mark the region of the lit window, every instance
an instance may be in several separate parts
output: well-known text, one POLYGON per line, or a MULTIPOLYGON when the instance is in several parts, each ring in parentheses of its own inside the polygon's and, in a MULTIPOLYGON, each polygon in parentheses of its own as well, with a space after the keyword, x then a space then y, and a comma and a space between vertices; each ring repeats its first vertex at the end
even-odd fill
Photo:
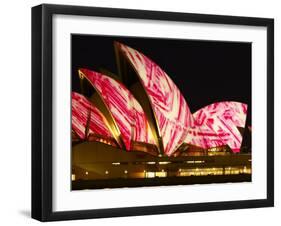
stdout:
POLYGON ((160 165, 163 165, 171 163, 168 161, 162 161, 164 162, 159 162, 160 165))
POLYGON ((120 162, 112 162, 112 165, 120 165, 120 162))
POLYGON ((157 177, 167 177, 167 171, 166 173, 163 169, 161 172, 156 172, 155 175, 157 177))
POLYGON ((146 172, 145 175, 146 178, 154 178, 155 176, 155 172, 146 172))

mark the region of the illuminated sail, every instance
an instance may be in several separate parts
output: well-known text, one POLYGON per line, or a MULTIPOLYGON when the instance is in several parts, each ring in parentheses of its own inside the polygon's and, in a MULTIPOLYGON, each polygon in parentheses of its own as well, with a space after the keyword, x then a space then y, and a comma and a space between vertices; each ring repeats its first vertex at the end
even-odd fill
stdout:
POLYGON ((195 128, 200 131, 196 133, 191 133, 194 131, 190 130, 191 134, 188 135, 185 142, 188 143, 205 148, 218 147, 218 146, 227 145, 231 148, 233 152, 240 152, 240 149, 242 141, 242 136, 239 131, 237 127, 245 127, 246 122, 247 110, 247 105, 242 103, 236 102, 227 101, 223 102, 214 103, 203 108, 199 110, 193 114, 195 121, 195 128))
POLYGON ((74 131, 79 137, 79 138, 83 140, 88 138, 89 135, 95 134, 110 138, 112 138, 112 135, 108 127, 107 128, 107 123, 105 118, 101 112, 85 97, 82 95, 75 92, 72 92, 72 128, 74 131), (88 124, 88 130, 86 129, 88 124))
POLYGON ((149 98, 156 120, 158 131, 161 137, 165 154, 170 155, 183 143, 186 137, 189 127, 193 122, 192 116, 189 108, 184 98, 177 87, 167 74, 155 63, 143 54, 134 49, 119 43, 116 43, 117 48, 125 55, 135 70, 141 83, 149 98))
POLYGON ((80 73, 87 78, 102 98, 105 104, 106 104, 120 131, 121 136, 125 146, 126 150, 131 150, 133 146, 132 145, 132 141, 142 142, 151 144, 155 144, 146 116, 141 106, 128 89, 122 84, 114 79, 97 72, 92 71, 85 69, 80 69, 80 73))

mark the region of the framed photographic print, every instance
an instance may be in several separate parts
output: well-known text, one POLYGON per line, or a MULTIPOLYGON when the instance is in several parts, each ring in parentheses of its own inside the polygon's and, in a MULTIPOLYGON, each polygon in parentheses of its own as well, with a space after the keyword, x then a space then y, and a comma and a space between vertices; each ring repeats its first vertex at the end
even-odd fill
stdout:
POLYGON ((63 220, 216 210, 274 206, 274 82, 273 76, 274 60, 274 19, 135 10, 42 4, 32 8, 32 217, 41 221, 63 220))

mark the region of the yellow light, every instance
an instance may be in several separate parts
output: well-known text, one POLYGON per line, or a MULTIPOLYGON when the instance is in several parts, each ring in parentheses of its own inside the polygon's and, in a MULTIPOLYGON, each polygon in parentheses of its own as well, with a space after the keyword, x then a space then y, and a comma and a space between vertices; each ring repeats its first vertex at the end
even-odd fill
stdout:
POLYGON ((145 174, 146 178, 154 178, 155 176, 155 172, 146 172, 146 176, 145 174))
POLYGON ((78 74, 79 72, 79 77, 82 81, 84 79, 84 75, 79 69, 78 74))
POLYGON ((126 170, 123 172, 126 174, 129 172, 126 170))
POLYGON ((154 174, 158 177, 166 177, 167 176, 167 172, 161 171, 163 172, 157 172, 154 174))
POLYGON ((74 180, 75 182, 76 177, 75 173, 74 175, 73 173, 71 177, 73 182, 74 180))
POLYGON ((120 165, 120 162, 112 162, 112 165, 120 165))
POLYGON ((162 161, 164 162, 159 162, 160 165, 163 165, 171 163, 168 161, 162 161))
POLYGON ((156 162, 147 162, 147 164, 156 164, 156 162))
POLYGON ((109 170, 108 172, 106 169, 105 174, 109 174, 109 170))
POLYGON ((88 175, 88 171, 86 171, 85 174, 88 175))
POLYGON ((183 171, 181 170, 183 169, 179 169, 179 172, 183 171))

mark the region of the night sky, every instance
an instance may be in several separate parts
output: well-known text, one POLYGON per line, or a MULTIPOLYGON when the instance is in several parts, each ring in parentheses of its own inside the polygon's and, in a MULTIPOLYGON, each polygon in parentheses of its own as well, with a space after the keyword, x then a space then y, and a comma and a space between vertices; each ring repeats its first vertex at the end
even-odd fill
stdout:
POLYGON ((72 90, 80 93, 80 88, 77 68, 87 68, 98 72, 100 68, 104 68, 116 74, 117 72, 113 42, 118 41, 135 49, 141 52, 158 64, 173 80, 184 96, 192 112, 212 103, 220 101, 236 101, 246 103, 249 107, 249 111, 247 119, 247 125, 251 124, 251 43, 187 40, 171 39, 139 38, 108 36, 84 35, 76 35, 72 34, 72 90))

